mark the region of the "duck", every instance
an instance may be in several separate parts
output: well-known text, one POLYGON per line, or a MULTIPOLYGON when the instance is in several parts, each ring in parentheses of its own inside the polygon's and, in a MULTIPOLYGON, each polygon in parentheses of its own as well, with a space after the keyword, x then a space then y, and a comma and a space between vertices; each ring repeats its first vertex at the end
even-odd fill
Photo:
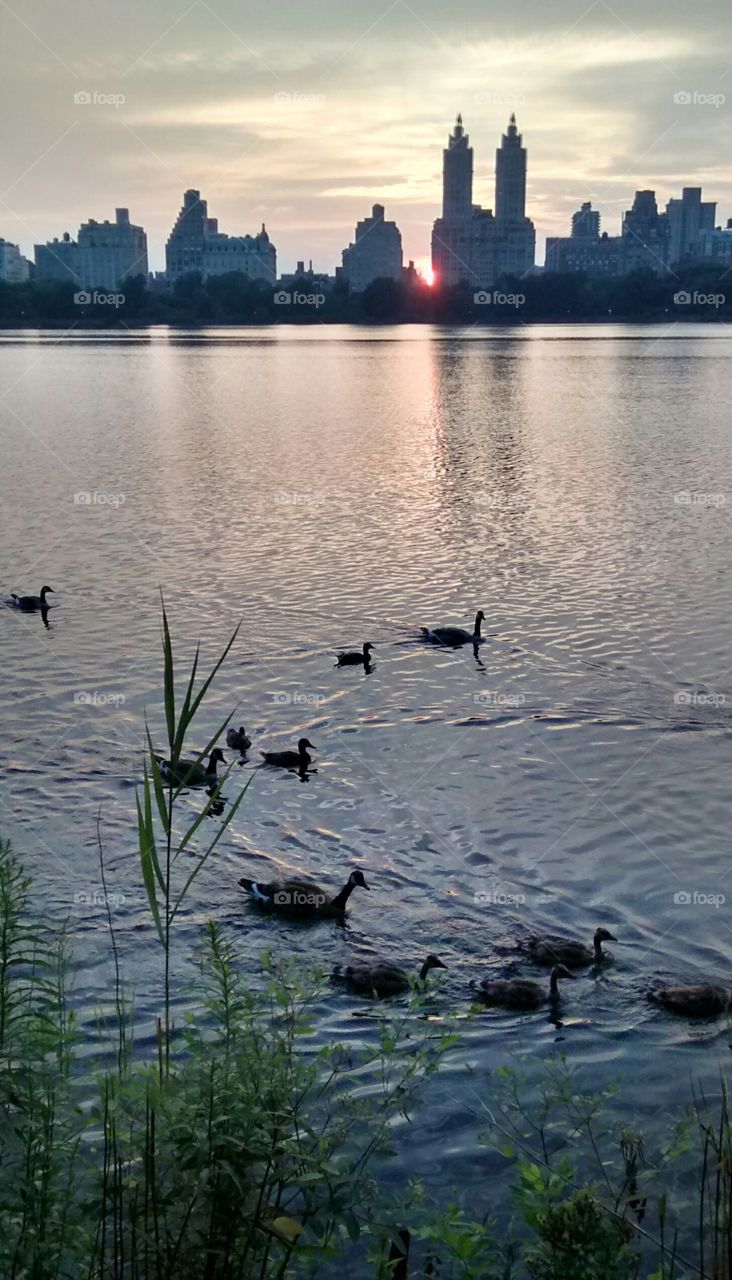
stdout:
POLYGON ((362 871, 357 869, 352 871, 347 882, 335 896, 331 896, 314 882, 297 878, 291 878, 266 883, 243 877, 237 881, 257 905, 285 914, 312 917, 344 917, 351 893, 357 886, 370 891, 362 871))
POLYGON ((19 596, 13 592, 11 596, 15 606, 25 611, 34 611, 39 609, 44 610, 50 607, 47 602, 46 597, 48 593, 54 593, 53 589, 49 586, 45 585, 41 589, 40 596, 19 596))
POLYGON ((362 651, 348 651, 342 652, 337 655, 337 665, 341 666, 363 664, 361 665, 368 666, 370 662, 370 653, 375 647, 372 643, 368 642, 363 644, 362 651))
POLYGON ((173 769, 171 762, 162 757, 155 757, 161 773, 164 779, 177 785, 196 786, 209 786, 216 785, 217 779, 217 767, 219 763, 227 763, 220 748, 216 747, 211 752, 206 766, 199 760, 179 760, 173 769))
POLYGON ((689 1017, 706 1017, 728 1012, 732 1004, 732 991, 723 987, 711 984, 667 986, 648 993, 649 999, 658 1004, 670 1012, 689 1017))
POLYGON ((227 746, 231 749, 243 754, 251 747, 251 740, 246 733, 244 726, 240 726, 238 730, 231 728, 228 729, 226 739, 227 746))
POLYGON ((602 943, 608 941, 617 941, 616 937, 604 928, 597 928, 593 937, 593 949, 576 940, 558 939, 532 937, 529 941, 529 951, 532 958, 537 964, 551 966, 560 964, 570 969, 582 968, 591 964, 598 964, 608 960, 609 956, 603 952, 602 943))
POLYGON ((311 757, 308 753, 308 749, 317 750, 307 738, 300 738, 297 751, 291 750, 268 752, 261 752, 265 764, 278 767, 307 769, 311 762, 311 757))
POLYGON ((486 1003, 508 1008, 525 1009, 539 1008, 547 1002, 556 1003, 559 997, 558 979, 574 979, 574 975, 563 964, 555 964, 551 973, 548 994, 544 985, 532 980, 519 978, 505 979, 485 979, 479 985, 479 997, 486 1003))
MULTIPOLYGON (((342 969, 337 965, 333 976, 342 980, 359 994, 371 995, 378 998, 390 996, 408 990, 412 984, 408 973, 400 967, 385 961, 379 961, 372 964, 365 963, 349 965, 342 969)), ((417 980, 420 985, 424 983, 430 970, 436 968, 446 969, 448 967, 433 953, 427 955, 419 971, 417 980)))
POLYGON ((431 628, 421 627, 423 638, 431 642, 451 647, 457 647, 467 643, 478 644, 482 642, 481 625, 485 618, 484 612, 480 609, 476 614, 473 634, 462 628, 451 626, 442 626, 431 628))

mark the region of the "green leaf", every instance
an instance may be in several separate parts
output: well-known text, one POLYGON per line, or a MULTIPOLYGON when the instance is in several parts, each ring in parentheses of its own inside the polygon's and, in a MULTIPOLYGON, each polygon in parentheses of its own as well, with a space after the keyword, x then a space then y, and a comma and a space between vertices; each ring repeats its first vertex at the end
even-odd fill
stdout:
POLYGON ((174 748, 176 739, 175 722, 174 669, 171 638, 164 603, 164 599, 161 590, 161 600, 163 620, 164 676, 164 694, 165 710, 171 761, 175 761, 174 748))
MULTIPOLYGON (((136 801, 138 824, 140 861, 143 879, 150 907, 161 943, 165 944, 158 906, 155 885, 155 863, 153 859, 150 841, 138 795, 136 795, 136 801)), ((146 775, 146 787, 149 792, 149 786, 146 775)))

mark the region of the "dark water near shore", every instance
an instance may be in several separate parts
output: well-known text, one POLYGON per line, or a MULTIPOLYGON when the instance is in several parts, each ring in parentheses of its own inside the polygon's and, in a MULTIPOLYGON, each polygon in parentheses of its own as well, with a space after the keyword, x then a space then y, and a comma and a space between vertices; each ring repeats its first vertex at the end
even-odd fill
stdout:
MULTIPOLYGON (((204 661, 213 661, 238 621, 242 630, 200 722, 196 748, 234 707, 256 741, 249 763, 226 784, 231 798, 262 747, 290 745, 304 732, 319 748, 312 779, 262 771, 183 913, 176 978, 186 1003, 200 925, 214 914, 256 971, 264 946, 321 965, 382 953, 414 965, 433 950, 449 965, 434 1012, 467 1013, 470 978, 533 969, 512 947, 540 928, 588 938, 599 923, 618 936, 611 967, 570 985, 559 1030, 546 1016, 486 1013, 464 1026, 464 1039, 429 1092, 419 1125, 404 1134, 401 1169, 427 1174, 433 1185, 465 1185, 496 1163, 475 1145, 477 1100, 490 1097, 489 1071, 512 1053, 539 1061, 559 1046, 593 1084, 621 1075, 629 1084, 634 1120, 659 1128, 696 1079, 715 1083, 730 1054, 725 1021, 686 1024, 650 1008, 644 992, 655 978, 728 980, 732 938, 728 759, 732 743, 729 546, 732 505, 732 340, 723 328, 676 325, 659 328, 556 326, 515 331, 319 328, 0 336, 0 420, 3 429, 2 594, 55 587, 49 622, 2 608, 4 734, 0 739, 0 826, 33 873, 38 908, 69 925, 77 955, 76 1000, 88 1024, 109 995, 110 967, 94 825, 100 804, 115 918, 144 1038, 157 1011, 160 966, 138 872, 133 808, 145 711, 162 741, 158 584, 164 589, 181 670, 201 638, 204 661), (354 865, 362 866, 373 892, 355 896, 349 926, 308 929, 262 919, 242 907, 236 878, 291 871, 339 888, 354 865), (471 622, 482 606, 489 635, 479 654, 436 651, 416 639, 419 623, 471 622), (334 650, 368 640, 376 644, 374 672, 333 668, 334 650)), ((367 1033, 363 1002, 336 991, 322 1002, 321 1036, 357 1040, 367 1033)))

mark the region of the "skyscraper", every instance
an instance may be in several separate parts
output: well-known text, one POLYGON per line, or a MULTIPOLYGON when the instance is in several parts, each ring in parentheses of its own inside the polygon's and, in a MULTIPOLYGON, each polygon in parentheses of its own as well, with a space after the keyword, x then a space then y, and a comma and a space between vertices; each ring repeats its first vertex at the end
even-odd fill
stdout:
POLYGON ((512 113, 507 131, 502 137, 501 144, 496 151, 495 196, 495 217, 499 224, 521 221, 525 216, 526 190, 526 169, 527 155, 522 143, 522 136, 518 131, 515 114, 512 113))
POLYGON ((462 115, 458 114, 453 133, 449 136, 447 148, 443 152, 443 218, 470 217, 472 211, 473 151, 469 144, 469 139, 463 128, 462 115))
POLYGON ((373 280, 388 278, 399 281, 401 277, 403 260, 401 235, 395 222, 384 220, 384 206, 375 203, 372 209, 372 215, 358 222, 355 233, 355 239, 342 253, 341 277, 348 282, 353 292, 362 292, 373 280))
POLYGON ((458 115, 456 124, 443 153, 443 215, 434 222, 432 238, 432 266, 436 281, 446 286, 465 282, 479 290, 489 287, 502 277, 523 275, 534 266, 535 236, 533 224, 525 215, 526 177, 526 153, 513 114, 496 154, 496 217, 491 210, 472 203, 473 151, 463 127, 462 116, 458 115))
POLYGON ((192 272, 202 272, 204 246, 207 235, 217 234, 218 228, 217 220, 208 217, 206 201, 201 199, 200 190, 189 189, 184 194, 184 201, 166 246, 166 274, 169 281, 174 281, 182 275, 192 272))
POLYGON ((185 274, 196 272, 204 277, 235 272, 270 283, 276 281, 276 252, 263 224, 261 232, 254 236, 230 236, 219 232, 217 219, 208 216, 207 202, 201 198, 200 191, 190 188, 184 194, 183 204, 166 246, 166 274, 168 281, 173 282, 185 274))
POLYGON ((76 242, 66 233, 62 239, 35 246, 36 275, 39 280, 64 280, 84 289, 100 288, 113 291, 126 279, 140 275, 147 277, 148 270, 146 233, 143 228, 130 222, 128 208, 117 208, 114 222, 91 219, 81 225, 76 242))
POLYGON ((572 215, 571 224, 571 236, 575 239, 595 241, 600 237, 600 212, 592 209, 591 202, 587 201, 572 215))

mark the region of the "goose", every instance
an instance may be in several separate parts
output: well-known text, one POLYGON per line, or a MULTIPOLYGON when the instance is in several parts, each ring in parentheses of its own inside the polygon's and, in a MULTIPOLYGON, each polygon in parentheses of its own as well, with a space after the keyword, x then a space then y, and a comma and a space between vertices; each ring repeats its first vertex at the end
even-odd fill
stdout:
POLYGON ((681 985, 664 987, 648 993, 649 999, 653 1002, 659 1004, 667 1011, 689 1017, 703 1017, 728 1012, 732 1003, 732 991, 720 986, 709 984, 681 985))
POLYGON ((518 1009, 534 1009, 540 1007, 548 1001, 554 1004, 559 998, 558 979, 574 979, 574 975, 562 964, 556 964, 552 969, 548 994, 544 985, 534 981, 522 978, 483 980, 479 986, 480 999, 489 1004, 518 1009))
POLYGON ((261 752, 265 764, 289 769, 296 768, 307 769, 312 761, 307 749, 317 750, 307 738, 300 738, 297 751, 291 750, 268 752, 261 752))
POLYGON ((40 596, 19 596, 15 593, 10 593, 15 606, 25 611, 34 611, 39 609, 43 610, 49 607, 46 599, 47 593, 54 593, 50 586, 44 585, 41 589, 40 596))
POLYGON ((365 666, 369 665, 370 661, 370 651, 376 647, 371 642, 365 642, 361 651, 348 651, 342 652, 337 655, 337 665, 341 666, 361 664, 365 666))
POLYGON ((209 757, 208 763, 204 766, 203 762, 198 760, 179 760, 173 769, 171 762, 162 757, 155 757, 164 779, 177 785, 196 786, 202 785, 207 786, 215 785, 217 781, 217 766, 219 762, 226 763, 224 755, 220 748, 216 747, 212 751, 209 757))
POLYGON ((227 746, 231 749, 243 754, 251 747, 251 740, 247 735, 244 726, 240 726, 238 730, 231 728, 228 729, 226 739, 227 746))
MULTIPOLYGON (((341 979, 355 991, 361 994, 372 995, 378 998, 394 995, 409 989, 412 984, 406 970, 385 961, 380 961, 372 964, 366 963, 351 965, 342 970, 338 965, 334 971, 334 977, 341 979)), ((430 970, 434 968, 448 968, 435 954, 428 954, 419 971, 418 982, 424 983, 430 970)))
POLYGON ((602 950, 602 942, 618 940, 605 928, 597 928, 593 937, 593 948, 573 940, 532 937, 529 941, 529 951, 533 960, 540 965, 553 966, 559 964, 571 969, 581 968, 594 963, 598 965, 610 957, 602 950))
POLYGON ((452 626, 444 626, 432 628, 421 627, 423 638, 431 642, 451 647, 457 647, 467 643, 478 644, 482 642, 481 625, 485 618, 484 612, 480 609, 476 615, 473 634, 465 629, 452 626))
POLYGON ((370 891, 361 869, 355 869, 343 887, 335 896, 331 897, 317 884, 311 881, 293 878, 265 883, 242 877, 237 883, 250 894, 254 903, 274 911, 292 915, 327 917, 339 917, 345 914, 350 895, 357 886, 370 891))

